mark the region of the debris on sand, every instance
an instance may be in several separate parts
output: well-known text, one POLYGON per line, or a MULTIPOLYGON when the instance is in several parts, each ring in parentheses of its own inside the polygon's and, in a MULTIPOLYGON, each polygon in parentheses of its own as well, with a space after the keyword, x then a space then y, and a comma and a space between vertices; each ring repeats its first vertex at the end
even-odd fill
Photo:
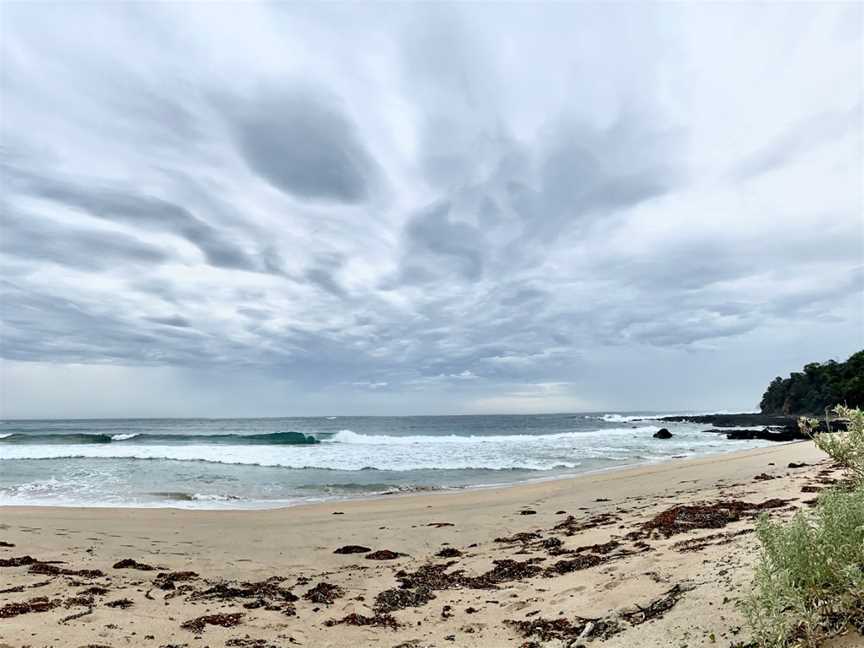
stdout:
POLYGON ((504 623, 514 628, 525 638, 535 638, 543 642, 554 640, 560 640, 574 646, 576 640, 606 639, 625 630, 622 620, 633 626, 639 625, 647 621, 661 617, 675 606, 685 593, 693 589, 694 585, 684 584, 677 584, 644 607, 635 604, 635 610, 622 611, 617 615, 611 615, 604 618, 594 619, 576 617, 571 620, 565 618, 551 619, 536 618, 530 621, 524 620, 505 620, 504 623))
POLYGON ((76 570, 57 567, 55 564, 39 561, 35 561, 30 566, 28 573, 46 575, 63 575, 76 576, 89 579, 102 577, 104 574, 101 570, 95 569, 84 569, 76 570))
POLYGON ((0 607, 0 618, 11 618, 22 614, 44 612, 48 611, 60 605, 61 601, 58 599, 50 600, 46 597, 37 597, 25 602, 10 603, 0 607))
POLYGON ((0 567, 14 567, 31 565, 38 561, 29 555, 17 557, 6 559, 0 558, 0 567))
POLYGON ((346 545, 337 549, 332 553, 337 554, 350 554, 367 553, 371 551, 371 548, 359 545, 346 545))
POLYGON ((0 541, 0 547, 5 548, 14 548, 16 545, 13 543, 8 542, 4 541, 0 541))
POLYGON ((763 472, 763 473, 757 475, 752 478, 756 481, 764 481, 771 480, 779 478, 771 475, 763 472))
POLYGON ((100 586, 91 586, 79 592, 80 595, 103 596, 109 592, 108 588, 100 586))
POLYGON ((538 539, 542 536, 536 532, 518 532, 511 536, 507 536, 495 538, 494 542, 511 544, 520 543, 525 544, 538 539))
POLYGON ((119 561, 113 565, 113 569, 133 569, 141 571, 152 571, 156 568, 148 564, 142 563, 130 558, 126 558, 119 561))
POLYGON ((341 587, 325 582, 321 582, 306 592, 303 596, 303 598, 314 603, 331 605, 337 598, 344 596, 345 592, 341 587))
POLYGON ((207 615, 185 621, 181 624, 181 628, 194 632, 199 634, 203 632, 207 625, 213 625, 228 628, 239 625, 244 617, 244 613, 231 613, 229 614, 219 614, 207 615))
POLYGON ((277 575, 262 581, 233 583, 229 581, 218 582, 207 589, 197 592, 190 597, 191 600, 229 600, 237 598, 244 599, 256 599, 256 604, 247 604, 243 606, 251 609, 274 605, 278 609, 278 604, 295 602, 299 599, 293 592, 279 585, 286 579, 277 575))
POLYGON ((589 552, 603 555, 608 554, 620 546, 620 542, 613 540, 606 543, 590 545, 579 547, 574 550, 575 553, 589 552))
POLYGON ((264 639, 256 639, 248 638, 248 634, 247 637, 241 638, 233 638, 226 641, 225 646, 229 648, 280 648, 275 644, 273 644, 264 639))
POLYGON ((84 595, 80 595, 64 599, 63 606, 67 608, 78 606, 83 606, 88 607, 94 605, 94 600, 92 596, 84 595))
POLYGON ((153 582, 154 586, 163 590, 171 590, 175 589, 175 583, 185 581, 196 579, 199 577, 197 573, 193 571, 177 571, 173 572, 161 572, 157 574, 153 582))
POLYGON ((435 595, 429 587, 421 585, 413 589, 404 589, 396 588, 383 591, 376 596, 374 607, 376 614, 385 614, 397 610, 414 607, 420 607, 435 599, 435 595))
POLYGON ((429 523, 425 525, 431 527, 437 528, 450 527, 456 526, 452 523, 448 522, 432 522, 434 523, 429 523))
POLYGON ((525 638, 536 638, 543 642, 559 640, 571 642, 580 639, 606 639, 624 630, 614 619, 589 619, 575 616, 572 621, 564 618, 552 619, 537 618, 530 621, 522 620, 504 620, 505 624, 511 626, 525 638))
POLYGON ((70 621, 78 619, 88 615, 92 614, 94 609, 91 605, 86 610, 76 613, 69 615, 59 620, 59 624, 64 624, 70 621))
POLYGON ((395 573, 402 589, 383 591, 376 600, 376 608, 385 611, 422 605, 435 597, 430 592, 457 588, 478 589, 496 589, 499 584, 530 578, 539 574, 543 570, 536 563, 538 559, 532 559, 525 561, 518 561, 510 559, 493 560, 493 568, 477 576, 466 575, 464 570, 446 571, 456 562, 452 561, 442 564, 425 564, 412 573, 401 570, 395 573), (406 593, 411 590, 417 590, 412 593, 406 593))
POLYGON ((641 526, 649 534, 655 531, 664 537, 668 537, 696 529, 702 529, 706 528, 715 529, 724 527, 745 517, 751 517, 764 510, 784 507, 790 500, 774 499, 767 500, 761 503, 750 503, 738 500, 720 501, 712 504, 692 505, 679 505, 662 512, 641 526))
POLYGON ((563 531, 566 535, 571 536, 580 531, 613 524, 620 521, 620 517, 611 513, 601 513, 580 521, 576 519, 573 515, 569 515, 565 520, 555 525, 554 530, 563 531))
POLYGON ((106 607, 124 609, 131 607, 135 603, 130 599, 126 598, 123 598, 112 601, 104 603, 106 607))
POLYGON ((528 515, 536 515, 538 511, 531 509, 524 509, 519 512, 522 516, 528 515))
POLYGON ((795 469, 805 467, 809 465, 805 462, 795 463, 797 462, 790 462, 787 467, 791 469, 795 469))
POLYGON ((609 560, 609 557, 602 557, 592 554, 580 555, 574 558, 561 560, 544 570, 544 575, 548 577, 553 576, 560 576, 575 571, 582 570, 593 567, 609 560))
POLYGON ((536 564, 534 560, 522 561, 516 561, 511 559, 493 560, 494 568, 476 577, 468 577, 464 579, 465 586, 474 589, 495 589, 498 584, 526 579, 538 575, 541 571, 541 567, 536 564))
POLYGON ((458 549, 451 547, 444 547, 438 552, 434 556, 444 558, 461 557, 464 553, 458 549))
POLYGON ((326 621, 324 625, 330 627, 337 625, 371 626, 374 627, 387 627, 394 630, 398 629, 400 625, 395 618, 388 614, 377 613, 373 616, 366 616, 355 612, 337 620, 333 619, 326 621))
POLYGON ((620 616, 632 625, 638 625, 650 620, 661 617, 675 606, 685 593, 694 589, 694 585, 678 584, 675 585, 661 596, 651 602, 645 607, 635 605, 636 611, 622 612, 620 616))
POLYGON ((395 552, 387 549, 383 549, 369 553, 363 557, 368 560, 392 560, 400 557, 404 557, 406 554, 395 552))
POLYGON ((700 551, 708 547, 724 545, 730 543, 740 536, 747 534, 753 533, 755 529, 749 528, 733 532, 717 533, 702 537, 679 541, 672 545, 672 548, 681 552, 693 552, 700 551))
POLYGON ((462 571, 447 573, 447 570, 457 561, 450 561, 442 564, 426 564, 421 566, 414 572, 407 572, 400 569, 395 575, 402 589, 410 589, 420 587, 426 587, 432 590, 443 590, 455 587, 462 583, 462 571))

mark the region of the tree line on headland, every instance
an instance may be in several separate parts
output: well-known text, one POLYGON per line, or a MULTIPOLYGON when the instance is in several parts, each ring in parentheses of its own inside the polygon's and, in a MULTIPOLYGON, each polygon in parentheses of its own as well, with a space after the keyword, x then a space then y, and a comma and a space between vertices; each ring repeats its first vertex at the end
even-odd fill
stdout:
POLYGON ((827 409, 839 404, 844 404, 851 408, 864 407, 864 349, 852 355, 844 362, 830 361, 809 363, 799 372, 792 372, 788 378, 777 377, 772 381, 762 397, 760 407, 762 414, 805 415, 823 415, 827 409))

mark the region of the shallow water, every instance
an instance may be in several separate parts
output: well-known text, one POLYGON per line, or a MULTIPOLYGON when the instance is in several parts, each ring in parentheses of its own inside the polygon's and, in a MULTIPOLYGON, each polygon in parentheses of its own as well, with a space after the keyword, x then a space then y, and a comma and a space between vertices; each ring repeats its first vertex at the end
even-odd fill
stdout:
POLYGON ((204 508, 270 507, 321 499, 511 483, 533 479, 552 478, 611 467, 765 446, 763 441, 727 441, 723 435, 703 433, 704 425, 659 422, 646 413, 596 413, 588 414, 396 417, 341 417, 253 419, 169 419, 5 421, 0 426, 0 504, 119 506, 174 506, 204 508), (675 436, 663 442, 651 436, 661 427, 668 427, 675 436))

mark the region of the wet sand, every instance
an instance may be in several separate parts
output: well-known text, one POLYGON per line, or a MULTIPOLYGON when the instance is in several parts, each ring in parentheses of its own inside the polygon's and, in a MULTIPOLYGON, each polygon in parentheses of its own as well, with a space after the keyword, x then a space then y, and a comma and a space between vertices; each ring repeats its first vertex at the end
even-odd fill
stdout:
POLYGON ((334 502, 263 511, 202 511, 156 509, 4 507, 0 517, 0 646, 241 646, 385 646, 562 646, 586 642, 606 646, 726 646, 749 638, 736 602, 747 592, 757 545, 752 529, 758 513, 788 517, 833 476, 825 456, 807 441, 748 451, 498 488, 334 502))

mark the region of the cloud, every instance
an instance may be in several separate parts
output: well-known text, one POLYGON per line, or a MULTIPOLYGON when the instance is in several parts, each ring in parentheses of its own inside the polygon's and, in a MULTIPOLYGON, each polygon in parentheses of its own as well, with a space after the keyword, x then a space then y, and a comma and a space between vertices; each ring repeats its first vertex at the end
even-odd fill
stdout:
MULTIPOLYGON (((154 378, 195 393, 185 414, 334 413, 546 411, 596 407, 751 407, 769 378, 811 360, 847 355, 864 344, 860 295, 864 248, 861 175, 861 30, 841 7, 720 5, 702 7, 554 5, 541 14, 519 5, 412 5, 375 13, 361 5, 312 6, 251 4, 227 11, 215 4, 63 9, 20 4, 6 7, 0 37, 4 67, 0 158, 3 188, 0 240, 2 359, 15 373, 15 401, 0 401, 4 413, 64 414, 70 400, 43 388, 49 366, 110 386, 113 374, 140 386, 142 409, 160 415, 160 402, 145 385, 154 378)), ((73 411, 106 411, 95 398, 73 411)))
POLYGON ((807 117, 776 137, 767 144, 752 152, 737 163, 733 169, 733 176, 737 179, 742 180, 770 172, 791 163, 804 156, 810 151, 843 136, 861 139, 862 113, 864 106, 860 101, 849 109, 826 112, 807 117))
POLYGON ((81 211, 92 217, 151 230, 168 232, 183 238, 201 251, 209 264, 222 268, 255 271, 261 271, 265 265, 249 255, 236 243, 215 227, 197 217, 184 207, 157 197, 140 194, 121 188, 110 187, 98 182, 87 185, 52 178, 13 168, 6 167, 6 176, 11 187, 21 196, 44 199, 60 205, 81 211))
POLYGON ((332 201, 351 204, 363 202, 371 197, 376 179, 375 161, 364 146, 354 125, 338 101, 310 87, 298 85, 294 87, 263 91, 251 99, 226 101, 226 114, 240 151, 251 169, 276 188, 300 199, 332 201))
POLYGON ((69 227, 27 214, 17 214, 13 216, 7 212, 0 219, 0 252, 17 259, 31 262, 53 263, 95 272, 111 268, 119 264, 127 264, 148 266, 163 263, 172 258, 173 254, 156 246, 145 243, 137 238, 123 233, 95 229, 69 227))
POLYGON ((408 244, 401 277, 410 284, 434 279, 439 273, 448 269, 458 276, 466 280, 473 281, 480 279, 483 273, 483 253, 484 243, 478 229, 470 224, 451 220, 449 213, 449 205, 445 203, 422 210, 408 222, 405 231, 408 244))

